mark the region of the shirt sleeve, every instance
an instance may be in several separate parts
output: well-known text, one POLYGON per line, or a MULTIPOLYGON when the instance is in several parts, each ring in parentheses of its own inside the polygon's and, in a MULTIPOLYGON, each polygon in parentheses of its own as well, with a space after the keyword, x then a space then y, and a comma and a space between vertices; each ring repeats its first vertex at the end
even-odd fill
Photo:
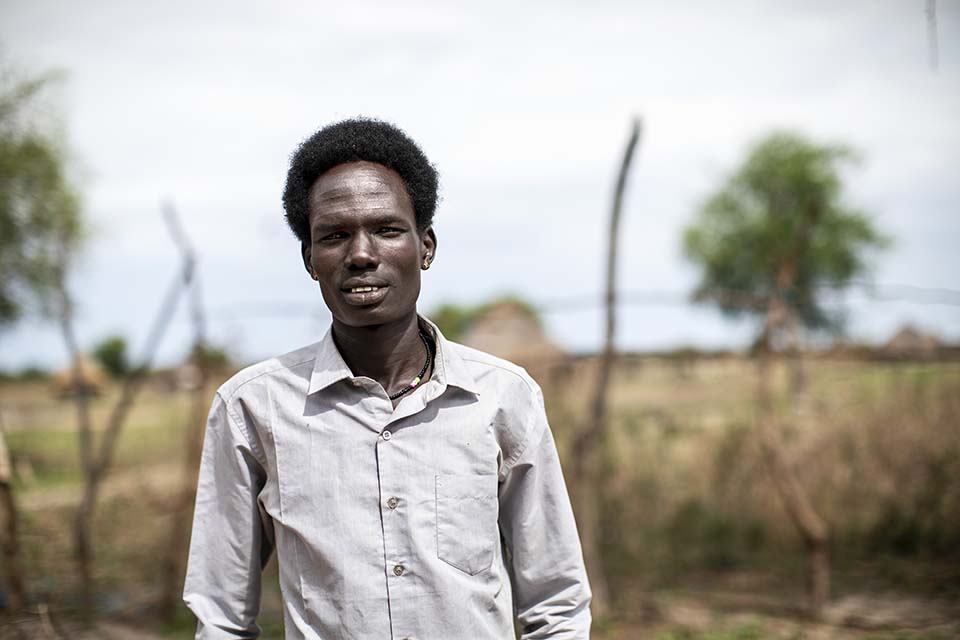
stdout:
POLYGON ((259 612, 262 570, 273 551, 273 522, 260 506, 258 499, 266 480, 264 465, 256 456, 245 429, 232 417, 219 393, 210 411, 205 433, 183 599, 198 619, 196 640, 257 638, 261 631, 255 620, 259 612))
POLYGON ((591 596, 575 522, 552 434, 547 421, 541 394, 537 388, 523 449, 508 470, 500 486, 500 528, 511 559, 515 608, 522 640, 550 639, 577 640, 589 638, 591 621, 589 605, 591 596))

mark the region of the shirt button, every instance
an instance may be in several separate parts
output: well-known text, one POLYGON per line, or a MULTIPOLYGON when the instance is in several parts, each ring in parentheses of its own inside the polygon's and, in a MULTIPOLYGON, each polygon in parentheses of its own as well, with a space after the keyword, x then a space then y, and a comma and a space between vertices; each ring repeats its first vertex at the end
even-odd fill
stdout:
POLYGON ((388 430, 384 430, 381 434, 384 440, 389 441, 392 437, 392 433, 388 430))
POLYGON ((399 501, 398 498, 394 497, 390 497, 387 502, 387 506, 391 509, 395 509, 397 506, 399 501))
POLYGON ((394 566, 393 571, 394 575, 399 577, 400 576, 404 573, 404 568, 403 566, 398 564, 394 566))

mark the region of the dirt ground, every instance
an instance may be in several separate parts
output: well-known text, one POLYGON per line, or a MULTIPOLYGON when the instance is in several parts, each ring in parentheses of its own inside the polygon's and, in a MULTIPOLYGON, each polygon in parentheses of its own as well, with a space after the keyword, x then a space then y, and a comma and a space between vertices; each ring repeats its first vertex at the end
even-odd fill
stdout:
MULTIPOLYGON (((960 637, 960 615, 957 604, 894 594, 849 596, 832 603, 828 608, 822 621, 812 622, 793 610, 781 599, 724 592, 687 592, 660 593, 646 597, 643 605, 615 620, 594 625, 594 640, 758 640, 767 638, 789 640, 905 640, 910 638, 937 640, 960 637)), ((27 638, 41 640, 156 640, 192 636, 189 631, 163 635, 131 621, 102 620, 92 628, 85 628, 76 621, 63 620, 45 613, 29 613, 0 619, 0 640, 27 638)), ((268 633, 263 635, 264 640, 280 639, 280 635, 268 633)))

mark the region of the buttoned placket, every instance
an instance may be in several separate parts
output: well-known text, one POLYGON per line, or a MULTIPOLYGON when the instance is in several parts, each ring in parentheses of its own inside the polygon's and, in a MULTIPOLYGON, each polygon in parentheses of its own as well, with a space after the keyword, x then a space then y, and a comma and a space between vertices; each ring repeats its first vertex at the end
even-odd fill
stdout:
POLYGON ((387 588, 388 607, 390 611, 391 631, 392 638, 412 638, 409 627, 410 614, 399 609, 408 600, 404 595, 410 585, 411 576, 416 574, 417 567, 410 565, 412 533, 409 529, 409 515, 405 511, 409 502, 405 502, 405 474, 397 456, 397 440, 416 435, 404 431, 403 420, 423 410, 428 402, 442 393, 445 385, 435 380, 430 380, 414 394, 404 397, 393 410, 388 420, 377 437, 376 448, 384 554, 384 566, 387 588))

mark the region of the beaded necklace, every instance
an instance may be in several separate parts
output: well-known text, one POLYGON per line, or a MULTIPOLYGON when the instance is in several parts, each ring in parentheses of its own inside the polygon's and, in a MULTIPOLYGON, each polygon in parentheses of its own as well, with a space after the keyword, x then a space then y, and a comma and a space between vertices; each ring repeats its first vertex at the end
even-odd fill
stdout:
POLYGON ((419 335, 424 344, 427 354, 424 364, 419 374, 412 380, 410 384, 405 387, 400 391, 387 397, 392 401, 415 389, 421 382, 429 366, 432 356, 432 351, 428 340, 424 332, 419 330, 419 335))

